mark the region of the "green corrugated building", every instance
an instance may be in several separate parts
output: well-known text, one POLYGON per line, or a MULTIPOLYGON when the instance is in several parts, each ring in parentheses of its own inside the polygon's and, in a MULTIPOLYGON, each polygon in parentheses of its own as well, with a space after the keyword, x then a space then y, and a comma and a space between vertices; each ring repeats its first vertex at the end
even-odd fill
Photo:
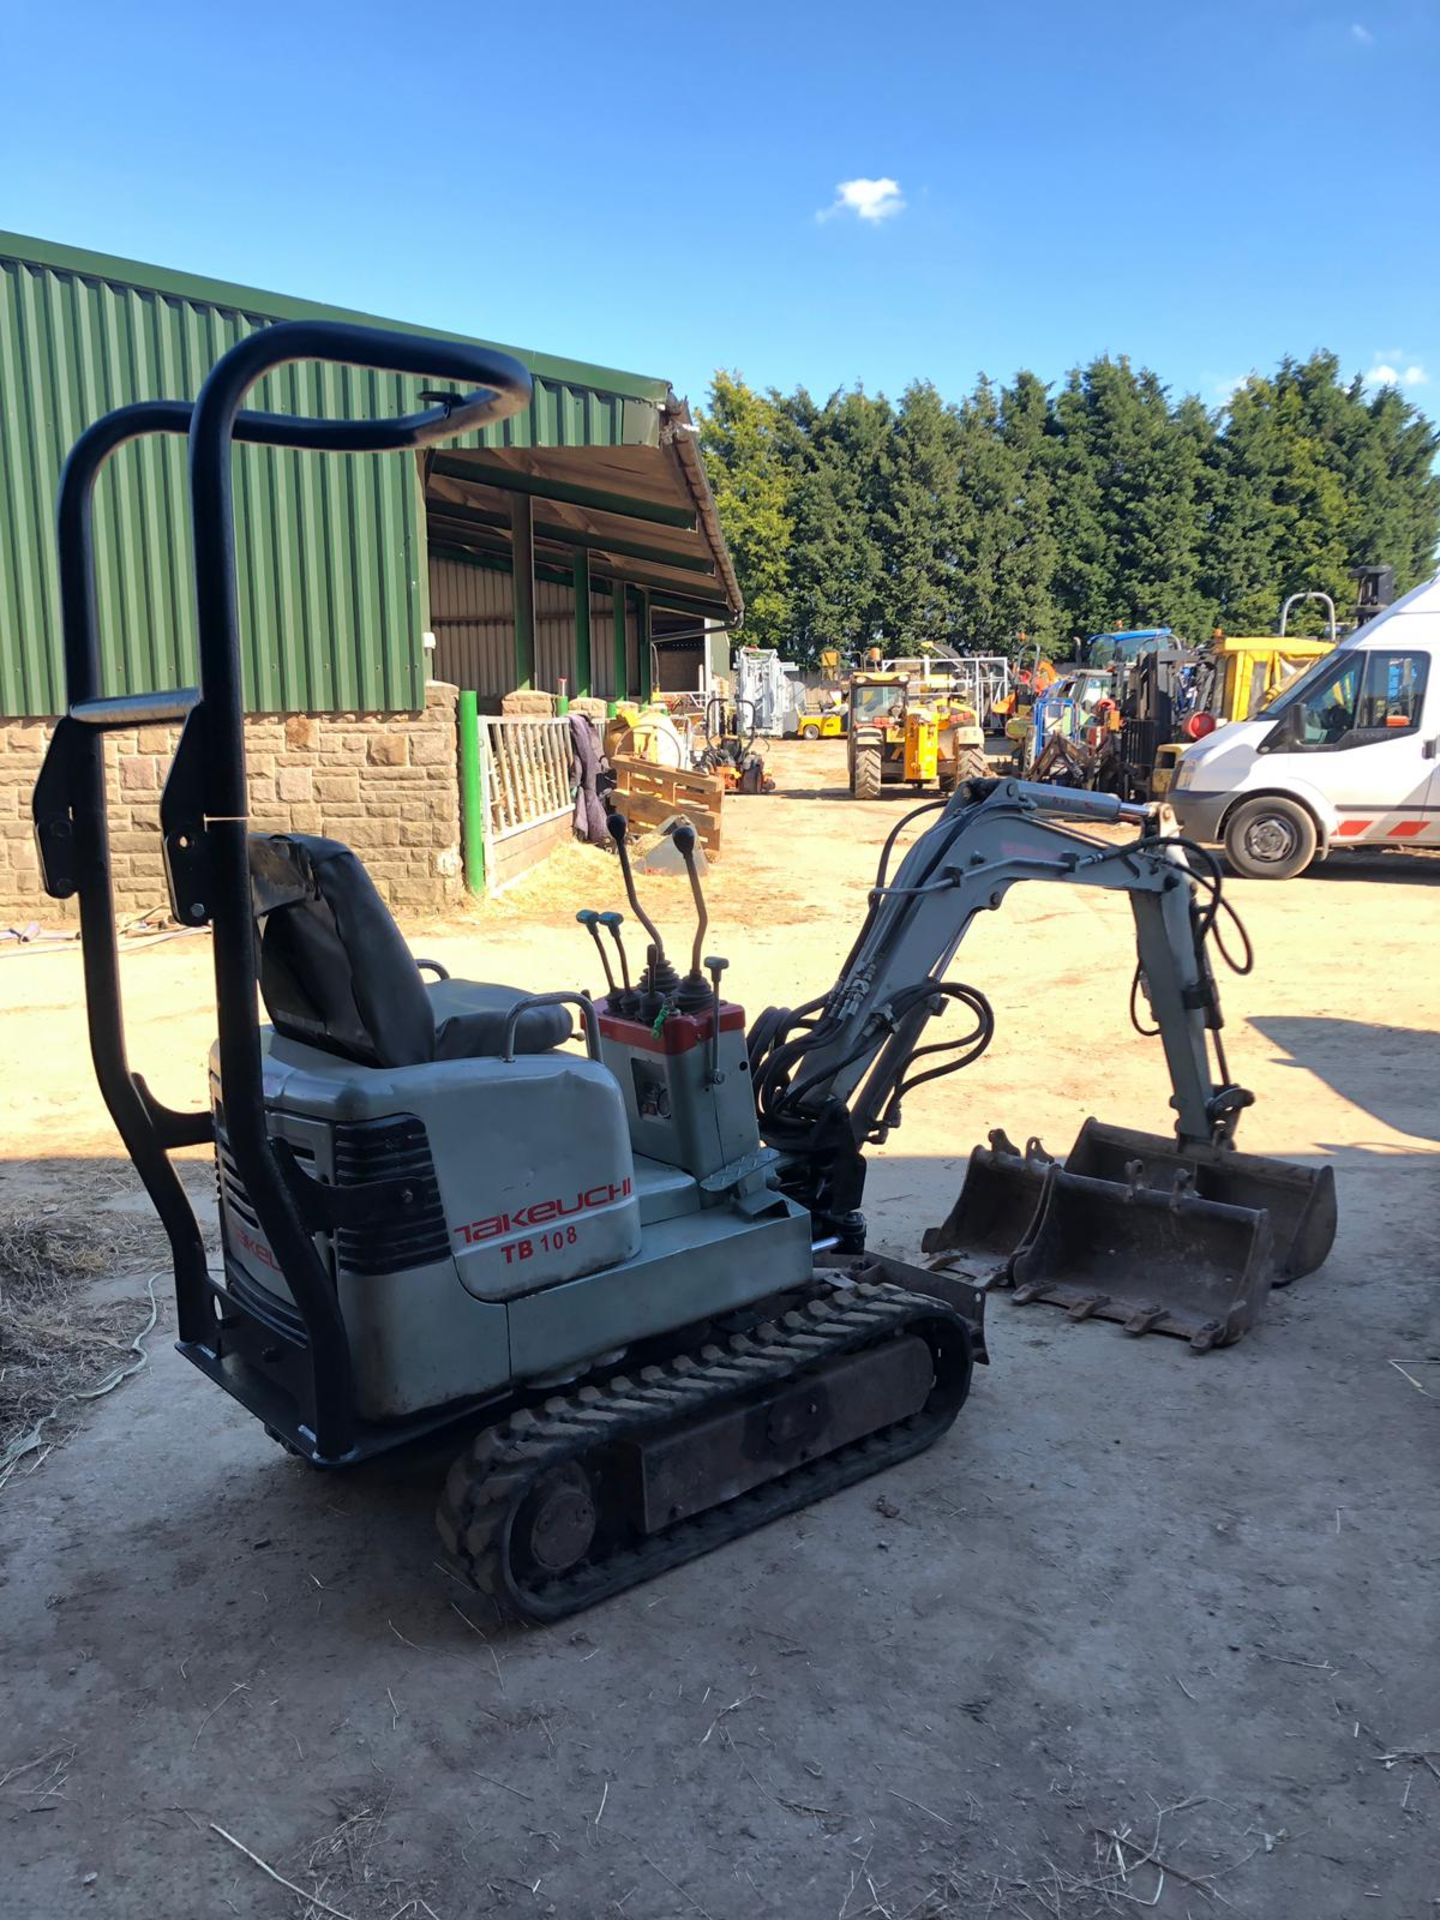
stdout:
MULTIPOLYGON (((237 448, 237 547, 248 703, 258 713, 410 711, 423 707, 426 678, 450 680, 492 702, 514 687, 613 696, 649 692, 655 625, 692 632, 737 619, 742 604, 686 406, 665 382, 510 347, 536 379, 529 412, 423 456, 326 457, 237 448)), ((193 398, 213 362, 243 334, 281 319, 327 317, 435 334, 420 328, 0 232, 0 718, 53 715, 64 705, 52 516, 62 458, 83 427, 114 406, 144 398, 193 398)), ((193 683, 195 644, 183 445, 153 440, 122 450, 101 480, 96 507, 97 565, 107 693, 193 683)), ((275 373, 254 394, 256 407, 314 415, 393 414, 418 406, 418 382, 346 369, 298 366, 275 373)))

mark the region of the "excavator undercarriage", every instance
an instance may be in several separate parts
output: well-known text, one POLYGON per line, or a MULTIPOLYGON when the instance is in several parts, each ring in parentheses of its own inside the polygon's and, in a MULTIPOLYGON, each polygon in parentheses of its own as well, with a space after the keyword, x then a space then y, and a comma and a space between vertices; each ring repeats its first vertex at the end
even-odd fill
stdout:
POLYGON ((442 1540, 471 1580, 508 1609, 534 1621, 557 1618, 655 1575, 926 1449, 951 1425, 967 1397, 974 1362, 984 1359, 982 1296, 974 1293, 967 1313, 925 1294, 926 1275, 877 1259, 773 1306, 774 1316, 733 1331, 717 1322, 679 1353, 629 1359, 626 1373, 595 1380, 485 1428, 451 1469, 437 1518, 442 1540))

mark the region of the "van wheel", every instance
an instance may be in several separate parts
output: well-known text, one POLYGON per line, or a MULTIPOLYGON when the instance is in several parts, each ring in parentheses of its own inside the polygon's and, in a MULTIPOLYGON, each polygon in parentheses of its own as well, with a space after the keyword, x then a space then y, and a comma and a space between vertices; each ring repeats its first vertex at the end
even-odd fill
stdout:
POLYGON ((1225 852, 1235 872, 1247 878, 1281 880, 1299 874, 1313 861, 1319 839, 1313 818, 1301 805, 1279 797, 1259 797, 1236 808, 1225 828, 1225 852))

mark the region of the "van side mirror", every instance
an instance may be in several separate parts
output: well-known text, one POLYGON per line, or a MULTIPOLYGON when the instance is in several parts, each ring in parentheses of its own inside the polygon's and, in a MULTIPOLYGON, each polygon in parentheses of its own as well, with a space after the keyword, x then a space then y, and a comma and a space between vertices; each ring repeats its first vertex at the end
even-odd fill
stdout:
POLYGON ((1440 735, 1426 740, 1422 746, 1422 757, 1426 759, 1435 759, 1440 756, 1440 735))
POLYGON ((1293 744, 1293 708, 1274 720, 1270 730, 1257 745, 1256 751, 1261 754, 1270 752, 1281 751, 1293 744))

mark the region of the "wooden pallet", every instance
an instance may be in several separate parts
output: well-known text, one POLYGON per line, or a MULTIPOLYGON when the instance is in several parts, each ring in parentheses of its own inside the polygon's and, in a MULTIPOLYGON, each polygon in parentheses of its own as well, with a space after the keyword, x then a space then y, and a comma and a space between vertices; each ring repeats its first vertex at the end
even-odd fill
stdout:
POLYGON ((628 756, 617 756, 612 762, 619 780, 613 799, 633 828, 657 827, 678 813, 690 822, 708 857, 718 857, 721 846, 721 809, 724 792, 724 781, 717 775, 678 770, 628 756))

